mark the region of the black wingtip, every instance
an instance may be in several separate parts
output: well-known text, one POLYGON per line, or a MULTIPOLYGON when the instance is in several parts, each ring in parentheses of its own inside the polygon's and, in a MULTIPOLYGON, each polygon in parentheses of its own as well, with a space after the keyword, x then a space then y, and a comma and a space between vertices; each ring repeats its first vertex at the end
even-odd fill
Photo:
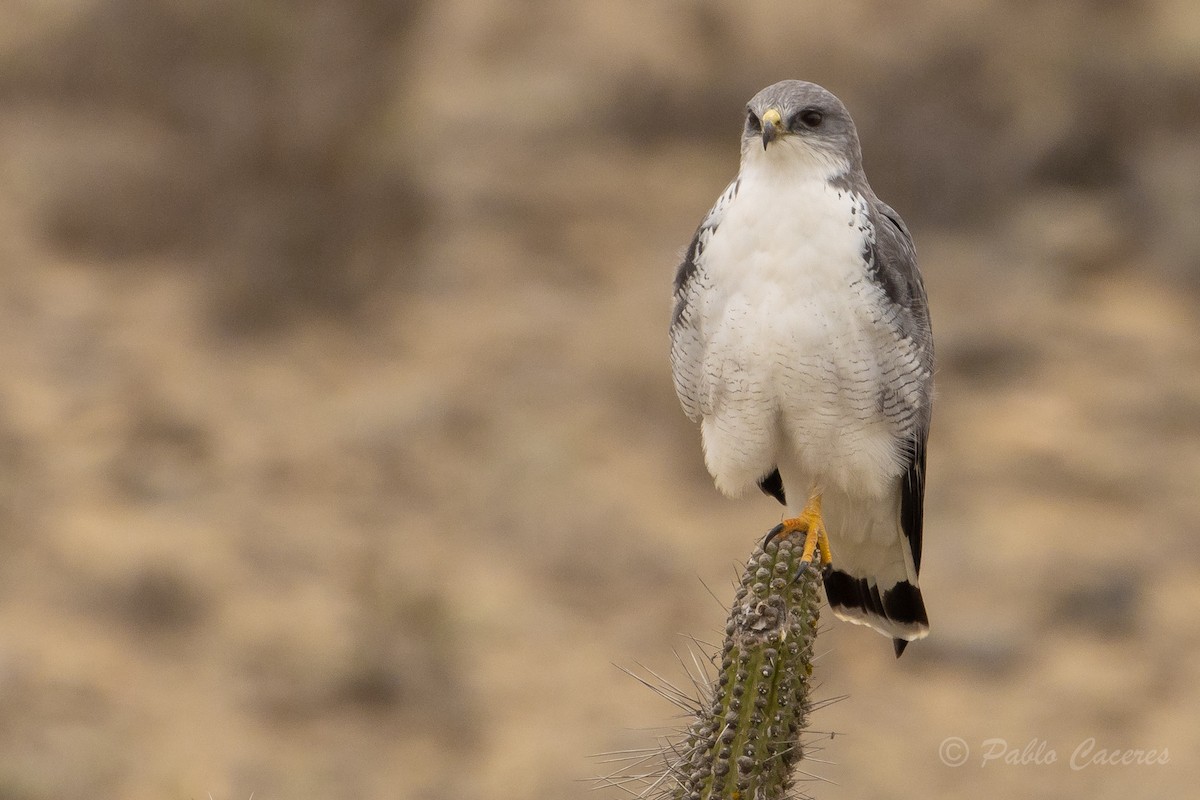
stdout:
POLYGON ((786 498, 779 470, 776 468, 770 473, 762 477, 758 482, 760 489, 769 496, 773 497, 782 504, 786 506, 786 498))
POLYGON ((900 638, 894 638, 893 642, 896 658, 899 659, 905 650, 908 644, 908 641, 900 638))

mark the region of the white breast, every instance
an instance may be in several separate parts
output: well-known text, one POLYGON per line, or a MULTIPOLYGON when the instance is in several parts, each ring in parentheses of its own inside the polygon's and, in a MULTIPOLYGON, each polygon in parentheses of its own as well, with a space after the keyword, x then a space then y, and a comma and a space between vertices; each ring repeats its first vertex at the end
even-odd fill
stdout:
POLYGON ((753 164, 744 166, 739 191, 704 250, 705 294, 701 316, 706 348, 704 360, 703 434, 708 465, 719 487, 732 494, 744 491, 781 461, 818 483, 880 495, 901 468, 894 430, 877 408, 882 382, 881 356, 896 348, 896 335, 880 320, 882 292, 867 277, 863 254, 872 230, 866 219, 867 202, 861 195, 833 187, 818 173, 806 179, 780 169, 755 169, 753 164))

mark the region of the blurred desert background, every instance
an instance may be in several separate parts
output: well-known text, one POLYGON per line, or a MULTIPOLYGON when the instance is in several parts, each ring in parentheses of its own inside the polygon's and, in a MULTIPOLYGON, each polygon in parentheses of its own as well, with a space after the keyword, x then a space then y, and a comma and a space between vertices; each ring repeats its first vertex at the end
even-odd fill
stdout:
POLYGON ((682 683, 690 637, 717 642, 738 566, 780 513, 771 499, 719 497, 671 388, 666 331, 674 266, 699 220, 736 170, 744 102, 762 86, 789 76, 817 81, 841 95, 857 119, 872 184, 914 230, 935 321, 939 389, 930 448, 924 575, 933 633, 896 662, 885 638, 826 618, 818 670, 816 729, 831 732, 801 789, 816 798, 1164 798, 1196 796, 1200 757, 1200 6, 1192 0, 742 2, 6 0, 0 4, 0 800, 386 798, 453 800, 627 797, 586 780, 613 768, 591 754, 649 746, 681 724, 677 710, 615 667, 647 668, 682 683), (1092 737, 1098 750, 1167 749, 1169 764, 1070 768, 1072 751, 1092 737), (989 739, 1041 750, 1042 764, 982 763, 989 739), (961 737, 972 752, 957 769, 938 757, 947 737, 961 737))

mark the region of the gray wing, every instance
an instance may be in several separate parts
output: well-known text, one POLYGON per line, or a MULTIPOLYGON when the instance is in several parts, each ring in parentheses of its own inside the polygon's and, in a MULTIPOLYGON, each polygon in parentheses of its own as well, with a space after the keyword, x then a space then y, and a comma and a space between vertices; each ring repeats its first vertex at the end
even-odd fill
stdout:
POLYGON ((707 276, 704 267, 704 249, 722 221, 726 210, 737 194, 739 183, 736 179, 726 189, 708 213, 697 230, 676 273, 674 281, 674 308, 670 328, 670 355, 676 393, 687 416, 694 422, 699 422, 706 410, 703 400, 707 393, 703 385, 703 361, 707 343, 704 321, 705 296, 708 289, 707 276))
MULTIPOLYGON (((913 416, 906 444, 907 466, 901 489, 901 527, 910 545, 915 567, 919 570, 922 546, 925 454, 931 414, 933 379, 933 341, 926 294, 916 261, 915 248, 908 230, 897 213, 883 202, 873 197, 870 210, 875 234, 866 254, 870 278, 881 287, 888 300, 898 334, 909 343, 916 363, 908 374, 900 377, 901 381, 916 381, 915 403, 909 401, 895 412, 913 416)), ((899 393, 881 399, 881 403, 900 402, 899 393)))

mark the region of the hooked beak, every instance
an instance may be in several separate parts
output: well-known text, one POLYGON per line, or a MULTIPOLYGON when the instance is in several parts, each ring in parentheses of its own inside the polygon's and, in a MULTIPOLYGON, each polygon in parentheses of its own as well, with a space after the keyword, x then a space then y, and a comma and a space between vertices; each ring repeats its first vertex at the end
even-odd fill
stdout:
POLYGON ((781 115, 778 109, 774 108, 770 108, 763 115, 761 119, 761 126, 762 130, 761 134, 763 149, 765 150, 768 145, 783 133, 783 127, 781 115))

